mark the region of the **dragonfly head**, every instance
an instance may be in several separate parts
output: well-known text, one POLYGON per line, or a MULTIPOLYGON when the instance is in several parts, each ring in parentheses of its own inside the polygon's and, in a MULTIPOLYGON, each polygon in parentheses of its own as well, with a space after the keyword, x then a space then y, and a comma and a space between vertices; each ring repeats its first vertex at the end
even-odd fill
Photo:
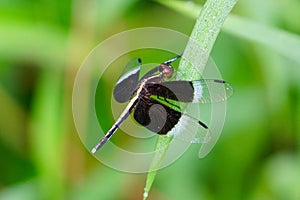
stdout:
POLYGON ((163 64, 165 63, 161 64, 160 65, 159 70, 162 74, 163 78, 168 79, 172 77, 174 72, 174 70, 172 66, 167 64, 163 64))

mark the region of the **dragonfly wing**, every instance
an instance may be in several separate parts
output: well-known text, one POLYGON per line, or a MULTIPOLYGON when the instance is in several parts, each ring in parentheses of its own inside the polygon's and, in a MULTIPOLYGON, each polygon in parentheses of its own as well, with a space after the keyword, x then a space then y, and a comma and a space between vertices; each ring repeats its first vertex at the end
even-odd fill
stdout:
POLYGON ((113 95, 116 101, 123 103, 129 100, 137 86, 138 86, 141 64, 141 59, 137 58, 130 61, 127 65, 122 75, 117 82, 114 88, 113 95))
POLYGON ((182 114, 181 118, 171 131, 169 132, 167 136, 174 136, 174 139, 178 139, 189 143, 205 143, 209 141, 211 137, 211 134, 209 129, 207 125, 199 120, 189 116, 190 115, 182 114))
POLYGON ((142 98, 138 104, 134 112, 134 117, 137 122, 151 131, 163 135, 172 136, 176 139, 190 143, 200 143, 207 142, 210 137, 208 126, 204 123, 179 111, 174 109, 170 106, 162 104, 158 101, 154 99, 149 98, 142 98))
POLYGON ((194 92, 194 96, 193 103, 212 103, 221 102, 227 100, 233 93, 233 89, 231 85, 227 82, 223 80, 209 79, 200 79, 202 80, 191 81, 193 82, 194 92))
POLYGON ((152 94, 158 97, 163 98, 175 100, 182 102, 199 103, 209 103, 220 102, 225 100, 233 94, 233 89, 230 84, 222 80, 208 79, 200 79, 202 80, 189 81, 185 81, 181 80, 177 81, 172 81, 160 83, 148 83, 147 88, 152 94))
POLYGON ((143 97, 137 105, 137 106, 134 112, 134 118, 137 122, 151 131, 156 133, 159 134, 166 135, 178 122, 181 116, 181 112, 175 110, 166 105, 162 104, 158 101, 154 99, 143 97))

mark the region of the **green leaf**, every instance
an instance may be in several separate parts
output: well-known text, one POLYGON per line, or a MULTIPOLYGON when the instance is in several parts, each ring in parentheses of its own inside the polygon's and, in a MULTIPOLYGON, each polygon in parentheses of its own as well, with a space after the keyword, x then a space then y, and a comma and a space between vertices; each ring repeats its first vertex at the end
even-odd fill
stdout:
MULTIPOLYGON (((202 62, 201 65, 198 65, 199 68, 204 68, 209 58, 209 54, 211 51, 213 46, 221 27, 227 16, 235 4, 237 0, 208 0, 201 11, 193 30, 191 36, 191 40, 188 44, 184 52, 183 56, 189 60, 195 54, 195 43, 197 44, 196 47, 200 47, 201 51, 202 52, 196 51, 199 55, 202 62)), ((158 137, 156 148, 157 152, 154 157, 147 177, 146 185, 144 191, 143 199, 146 200, 157 173, 157 170, 173 138, 162 137, 158 137)), ((188 79, 194 78, 200 76, 198 69, 194 69, 190 63, 183 59, 179 65, 178 71, 183 74, 183 78, 188 79)), ((171 6, 176 1, 157 1, 171 6)))

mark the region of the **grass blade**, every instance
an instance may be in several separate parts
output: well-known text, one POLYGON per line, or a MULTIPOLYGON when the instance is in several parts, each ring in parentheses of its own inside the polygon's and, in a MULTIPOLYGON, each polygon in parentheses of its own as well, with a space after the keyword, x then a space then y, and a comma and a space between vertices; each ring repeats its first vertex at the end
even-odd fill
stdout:
MULTIPOLYGON (((204 53, 201 54, 202 65, 199 65, 200 69, 205 66, 209 58, 209 54, 211 51, 213 46, 221 27, 229 13, 237 1, 238 0, 208 0, 205 5, 201 11, 199 16, 197 20, 191 35, 192 42, 189 42, 186 48, 183 56, 188 59, 193 55, 195 46, 193 42, 196 40, 197 47, 200 47, 204 53)), ((173 138, 159 137, 158 138, 157 144, 156 148, 157 152, 153 159, 147 178, 146 185, 144 191, 143 199, 146 200, 157 173, 157 169, 161 162, 173 138)), ((190 64, 184 60, 181 60, 178 70, 183 74, 183 78, 189 79, 194 78, 201 76, 202 75, 198 73, 199 69, 194 69, 191 64, 190 64)), ((173 4, 173 1, 157 1, 166 4, 173 4)))

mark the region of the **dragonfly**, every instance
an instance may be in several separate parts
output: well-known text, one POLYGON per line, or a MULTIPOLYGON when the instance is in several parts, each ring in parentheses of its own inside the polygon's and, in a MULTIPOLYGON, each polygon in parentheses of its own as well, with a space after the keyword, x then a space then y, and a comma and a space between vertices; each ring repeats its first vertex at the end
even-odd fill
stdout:
POLYGON ((182 56, 178 55, 156 66, 140 78, 142 60, 138 58, 131 60, 127 65, 123 73, 118 80, 115 85, 113 93, 114 98, 117 102, 122 103, 129 102, 124 110, 112 126, 94 147, 91 151, 94 154, 109 140, 122 124, 132 113, 136 122, 154 133, 170 137, 175 135, 179 132, 197 132, 191 137, 196 137, 189 142, 197 141, 196 143, 202 142, 209 133, 209 127, 203 122, 185 112, 180 103, 189 104, 212 103, 224 101, 233 94, 233 88, 229 83, 223 80, 215 79, 204 79, 188 81, 189 80, 174 80, 176 72, 171 64, 182 56))

